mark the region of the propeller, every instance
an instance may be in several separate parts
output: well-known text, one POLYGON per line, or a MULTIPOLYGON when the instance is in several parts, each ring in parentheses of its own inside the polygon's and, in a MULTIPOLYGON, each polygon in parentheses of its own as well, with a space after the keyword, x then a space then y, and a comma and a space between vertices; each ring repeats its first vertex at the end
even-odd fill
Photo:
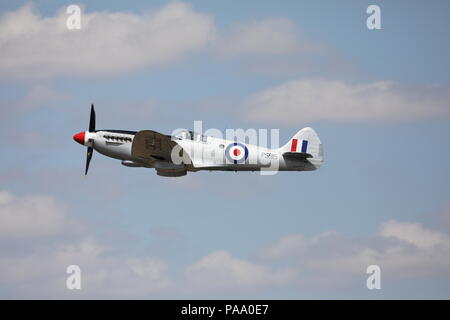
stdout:
MULTIPOLYGON (((89 132, 93 132, 95 131, 96 117, 94 108, 94 104, 92 104, 91 107, 90 117, 89 128, 89 132)), ((85 175, 87 175, 89 167, 90 162, 93 154, 93 149, 92 144, 93 146, 93 140, 91 143, 91 146, 88 146, 87 150, 87 154, 85 171, 85 175)))
POLYGON ((91 107, 90 119, 89 128, 89 132, 94 132, 95 130, 96 117, 94 108, 94 104, 92 104, 91 107))
POLYGON ((87 175, 89 167, 90 162, 93 154, 93 149, 92 147, 88 147, 87 150, 86 166, 85 169, 85 175, 87 175))

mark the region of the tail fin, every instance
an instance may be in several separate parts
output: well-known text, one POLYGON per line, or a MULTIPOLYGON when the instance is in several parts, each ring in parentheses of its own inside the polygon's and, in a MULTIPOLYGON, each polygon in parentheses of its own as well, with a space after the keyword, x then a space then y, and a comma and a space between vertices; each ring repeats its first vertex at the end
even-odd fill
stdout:
POLYGON ((311 127, 306 127, 297 132, 284 146, 280 148, 280 153, 284 156, 292 156, 299 159, 301 158, 306 159, 314 165, 318 169, 323 162, 323 147, 321 142, 316 132, 311 127))

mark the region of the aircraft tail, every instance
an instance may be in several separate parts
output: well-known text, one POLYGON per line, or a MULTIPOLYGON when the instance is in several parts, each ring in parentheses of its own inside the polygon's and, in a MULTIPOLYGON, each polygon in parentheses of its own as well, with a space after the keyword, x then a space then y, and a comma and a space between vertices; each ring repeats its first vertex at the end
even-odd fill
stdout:
POLYGON ((308 160, 316 169, 320 167, 324 160, 323 153, 323 147, 321 142, 316 132, 311 127, 306 127, 297 132, 284 146, 280 148, 280 152, 285 159, 288 158, 300 160, 308 160))

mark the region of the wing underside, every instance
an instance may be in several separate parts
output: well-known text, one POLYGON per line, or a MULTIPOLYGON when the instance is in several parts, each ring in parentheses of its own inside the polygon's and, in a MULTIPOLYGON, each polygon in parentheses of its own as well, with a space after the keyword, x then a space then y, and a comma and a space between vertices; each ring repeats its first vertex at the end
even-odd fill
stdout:
POLYGON ((147 162, 153 162, 157 160, 171 162, 171 154, 172 150, 177 144, 171 140, 171 137, 151 130, 144 130, 138 132, 134 137, 132 145, 132 156, 143 160, 147 162))
POLYGON ((165 176, 181 176, 186 174, 187 170, 185 164, 174 164, 171 159, 172 150, 178 144, 172 140, 171 137, 151 130, 138 131, 133 140, 131 153, 133 157, 138 158, 149 166, 155 168, 158 175, 165 176))

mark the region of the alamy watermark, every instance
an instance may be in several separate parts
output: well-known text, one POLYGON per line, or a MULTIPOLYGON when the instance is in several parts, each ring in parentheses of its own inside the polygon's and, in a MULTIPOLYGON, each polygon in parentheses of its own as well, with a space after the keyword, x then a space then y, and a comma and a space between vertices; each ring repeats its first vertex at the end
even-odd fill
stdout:
POLYGON ((216 164, 245 164, 259 170, 262 175, 274 175, 279 171, 280 165, 280 155, 278 154, 279 144, 279 129, 260 129, 250 128, 245 130, 241 128, 235 129, 226 129, 224 134, 220 129, 212 128, 203 131, 203 122, 198 120, 194 122, 194 130, 192 131, 182 128, 174 129, 171 135, 175 140, 193 140, 199 143, 182 145, 183 147, 178 144, 172 149, 171 160, 174 164, 191 164, 193 159, 200 159, 203 163, 216 164), (209 147, 211 140, 219 141, 219 149, 213 147, 209 147))
POLYGON ((369 290, 377 289, 381 289, 381 270, 379 266, 377 265, 371 265, 367 267, 366 272, 366 273, 371 275, 367 278, 366 285, 369 290))
POLYGON ((377 5, 369 5, 366 10, 366 13, 370 15, 369 16, 366 21, 366 25, 369 30, 380 30, 381 28, 381 10, 379 6, 377 5))
POLYGON ((66 13, 70 15, 69 16, 66 21, 66 23, 67 29, 72 30, 77 30, 81 29, 81 10, 80 6, 76 5, 72 4, 74 5, 69 5, 66 10, 66 13))
POLYGON ((77 265, 69 265, 66 270, 66 273, 70 275, 66 278, 66 288, 69 290, 81 290, 81 268, 77 265))

